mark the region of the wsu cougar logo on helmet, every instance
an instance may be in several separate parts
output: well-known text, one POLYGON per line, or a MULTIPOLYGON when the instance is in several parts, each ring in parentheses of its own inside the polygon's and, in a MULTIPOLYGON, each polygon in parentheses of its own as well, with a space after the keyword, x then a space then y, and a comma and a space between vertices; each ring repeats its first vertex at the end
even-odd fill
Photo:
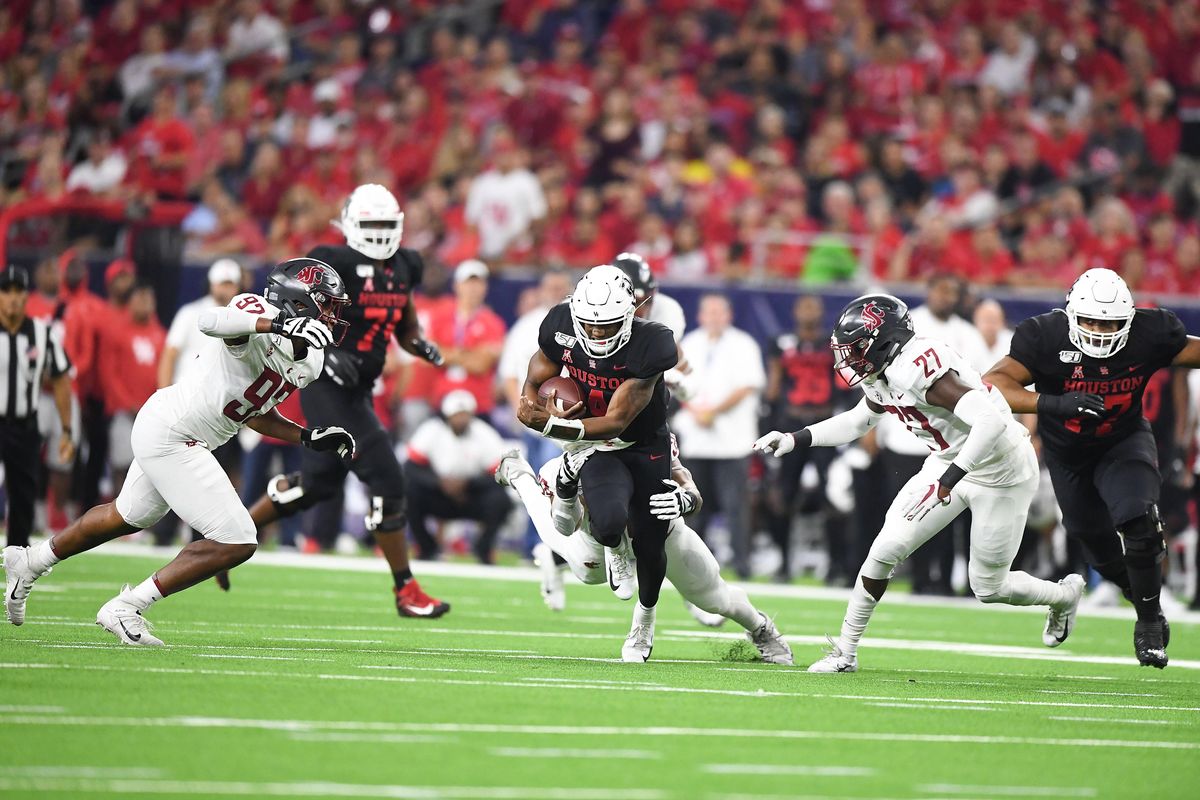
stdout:
POLYGON ((308 265, 299 270, 295 276, 296 280, 306 285, 310 286, 321 281, 323 274, 323 270, 320 266, 312 265, 308 265))
POLYGON ((873 301, 863 307, 861 314, 864 327, 868 332, 874 332, 884 323, 885 318, 883 313, 873 301))

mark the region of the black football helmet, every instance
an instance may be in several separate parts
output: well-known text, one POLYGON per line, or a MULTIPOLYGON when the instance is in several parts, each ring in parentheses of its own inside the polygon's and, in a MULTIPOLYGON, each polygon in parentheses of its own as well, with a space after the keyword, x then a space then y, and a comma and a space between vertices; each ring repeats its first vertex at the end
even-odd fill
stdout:
POLYGON ((624 252, 617 255, 611 263, 623 272, 629 279, 633 287, 635 300, 638 304, 639 310, 644 307, 648 308, 649 304, 647 300, 652 299, 658 288, 657 281, 649 265, 640 255, 630 252, 624 252))
POLYGON ((317 259, 303 257, 288 260, 277 264, 268 275, 264 295, 268 302, 277 307, 288 317, 300 316, 317 319, 329 327, 334 337, 334 346, 340 345, 349 327, 348 323, 340 318, 342 309, 351 303, 343 280, 333 267, 317 259))
POLYGON ((898 298, 885 294, 873 294, 860 297, 850 302, 841 312, 831 337, 831 345, 835 358, 835 369, 850 387, 870 377, 879 375, 893 361, 900 350, 915 334, 907 305, 898 298))

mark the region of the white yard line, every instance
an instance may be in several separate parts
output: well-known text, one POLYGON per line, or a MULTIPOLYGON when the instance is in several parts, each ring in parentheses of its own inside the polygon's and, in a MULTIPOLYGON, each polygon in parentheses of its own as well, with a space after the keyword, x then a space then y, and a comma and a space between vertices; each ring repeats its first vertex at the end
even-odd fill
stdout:
POLYGON ((991 712, 1000 711, 1004 709, 979 707, 977 706, 924 704, 897 702, 866 702, 864 705, 883 708, 900 708, 904 709, 939 710, 965 711, 974 713, 981 712, 991 712))
POLYGON ((198 658, 251 660, 260 661, 291 661, 314 662, 331 662, 335 659, 316 657, 300 657, 278 656, 248 655, 208 653, 197 653, 192 656, 198 658))
POLYGON ((664 726, 631 727, 613 726, 530 725, 473 723, 419 723, 265 719, 187 716, 171 717, 75 716, 34 716, 0 715, 0 725, 36 725, 75 727, 193 728, 244 729, 292 732, 351 731, 367 733, 409 733, 558 736, 670 737, 700 737, 799 740, 834 740, 862 742, 878 746, 898 742, 941 744, 999 744, 1041 747, 1200 750, 1200 742, 1065 738, 887 732, 885 737, 876 732, 853 732, 830 730, 711 728, 664 726))
POLYGON ((494 747, 488 749, 489 754, 502 757, 555 759, 564 758, 601 761, 606 760, 657 760, 663 757, 661 753, 655 751, 632 749, 559 748, 538 748, 494 747))
POLYGON ((70 778, 101 778, 105 777, 124 778, 153 778, 162 777, 166 774, 164 770, 157 768, 135 767, 113 767, 58 765, 30 765, 26 766, 0 766, 0 777, 47 777, 70 778))
POLYGON ((377 744, 416 743, 416 744, 431 743, 443 744, 457 741, 457 737, 440 735, 418 734, 369 734, 332 732, 322 733, 294 732, 289 734, 288 738, 298 741, 335 743, 362 743, 367 742, 377 744))
POLYGON ((474 674, 495 674, 495 670, 470 669, 429 667, 402 665, 357 665, 363 669, 390 670, 447 673, 474 674))
POLYGON ((877 771, 873 768, 846 766, 824 766, 724 763, 726 764, 701 764, 701 771, 712 774, 735 775, 756 775, 765 776, 770 775, 828 777, 867 777, 875 775, 877 771))
POLYGON ((41 778, 35 780, 0 778, 0 791, 96 793, 111 794, 178 794, 215 796, 396 798, 402 800, 663 800, 668 794, 659 790, 629 789, 495 786, 491 787, 451 786, 414 786, 311 782, 188 781, 180 780, 153 780, 134 778, 88 779, 41 778))
MULTIPOLYGON (((260 552, 256 553, 251 563, 260 566, 275 566, 385 575, 385 565, 379 558, 363 556, 307 555, 290 552, 260 552)), ((488 566, 459 563, 417 561, 417 571, 423 577, 477 578, 537 584, 540 574, 535 567, 488 566)), ((1011 613, 1045 615, 1044 609, 999 605, 983 606, 972 598, 925 597, 897 593, 888 597, 888 605, 903 605, 973 609, 983 613, 1011 613)), ((751 596, 847 602, 850 590, 837 588, 749 583, 739 583, 751 596)), ((173 558, 178 552, 177 548, 119 542, 103 546, 100 552, 105 554, 138 557, 173 558)), ((1130 607, 1085 609, 1080 616, 1133 621, 1134 613, 1130 607)), ((1171 622, 1200 623, 1200 612, 1184 612, 1171 622)))
POLYGON ((0 713, 41 713, 54 714, 63 713, 67 710, 63 706, 41 705, 0 705, 0 713))
POLYGON ((1100 717, 1058 716, 1047 716, 1046 719, 1058 721, 1089 722, 1094 722, 1120 724, 1172 725, 1194 725, 1195 721, 1187 720, 1156 720, 1134 719, 1124 719, 1100 717))
POLYGON ((914 789, 919 792, 928 792, 936 794, 962 794, 976 796, 1043 797, 1097 797, 1097 789, 1090 787, 1066 787, 995 785, 966 785, 937 783, 916 785, 914 789))

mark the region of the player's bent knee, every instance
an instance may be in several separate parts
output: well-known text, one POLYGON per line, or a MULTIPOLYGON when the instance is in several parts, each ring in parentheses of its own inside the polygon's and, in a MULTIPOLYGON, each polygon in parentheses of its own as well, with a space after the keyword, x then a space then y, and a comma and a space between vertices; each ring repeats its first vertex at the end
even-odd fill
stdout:
POLYGON ((908 555, 908 551, 903 542, 895 539, 888 538, 881 534, 872 545, 860 571, 864 576, 878 580, 886 580, 890 579, 894 570, 908 555))
POLYGON ((1147 512, 1117 526, 1122 539, 1126 562, 1138 567, 1151 567, 1160 563, 1164 560, 1166 549, 1162 531, 1162 526, 1157 507, 1152 504, 1147 512))
POLYGON ((287 517, 308 509, 319 502, 333 496, 334 492, 332 486, 327 490, 322 490, 316 487, 305 487, 300 472, 275 475, 267 484, 267 496, 281 517, 287 517))
POLYGON ((588 508, 591 521, 591 533, 594 539, 605 547, 613 548, 620 545, 621 538, 627 526, 628 520, 627 510, 622 507, 617 506, 613 507, 606 507, 588 508))
POLYGON ((975 564, 968 564, 968 581, 971 591, 979 601, 986 604, 997 603, 1007 603, 1011 596, 1011 592, 1007 584, 1008 572, 1008 566, 991 568, 981 567, 975 564))
POLYGON ((365 519, 365 525, 368 532, 380 534, 393 533, 403 531, 407 524, 406 504, 403 497, 381 496, 371 496, 370 501, 370 510, 365 519))

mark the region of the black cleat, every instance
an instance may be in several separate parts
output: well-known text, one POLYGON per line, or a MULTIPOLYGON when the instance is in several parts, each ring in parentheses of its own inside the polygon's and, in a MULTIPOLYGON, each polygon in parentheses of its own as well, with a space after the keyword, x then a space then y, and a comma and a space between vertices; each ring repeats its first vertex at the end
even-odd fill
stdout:
POLYGON ((215 575, 215 580, 219 588, 223 591, 228 592, 231 587, 228 570, 222 570, 215 575))
POLYGON ((1164 641, 1163 623, 1161 619, 1150 622, 1135 621, 1134 638, 1135 653, 1141 666, 1152 666, 1162 670, 1168 663, 1168 658, 1164 641))
POLYGON ((1170 642, 1170 627, 1168 622, 1164 615, 1160 611, 1159 620, 1162 626, 1162 631, 1163 647, 1165 648, 1169 646, 1170 642))

